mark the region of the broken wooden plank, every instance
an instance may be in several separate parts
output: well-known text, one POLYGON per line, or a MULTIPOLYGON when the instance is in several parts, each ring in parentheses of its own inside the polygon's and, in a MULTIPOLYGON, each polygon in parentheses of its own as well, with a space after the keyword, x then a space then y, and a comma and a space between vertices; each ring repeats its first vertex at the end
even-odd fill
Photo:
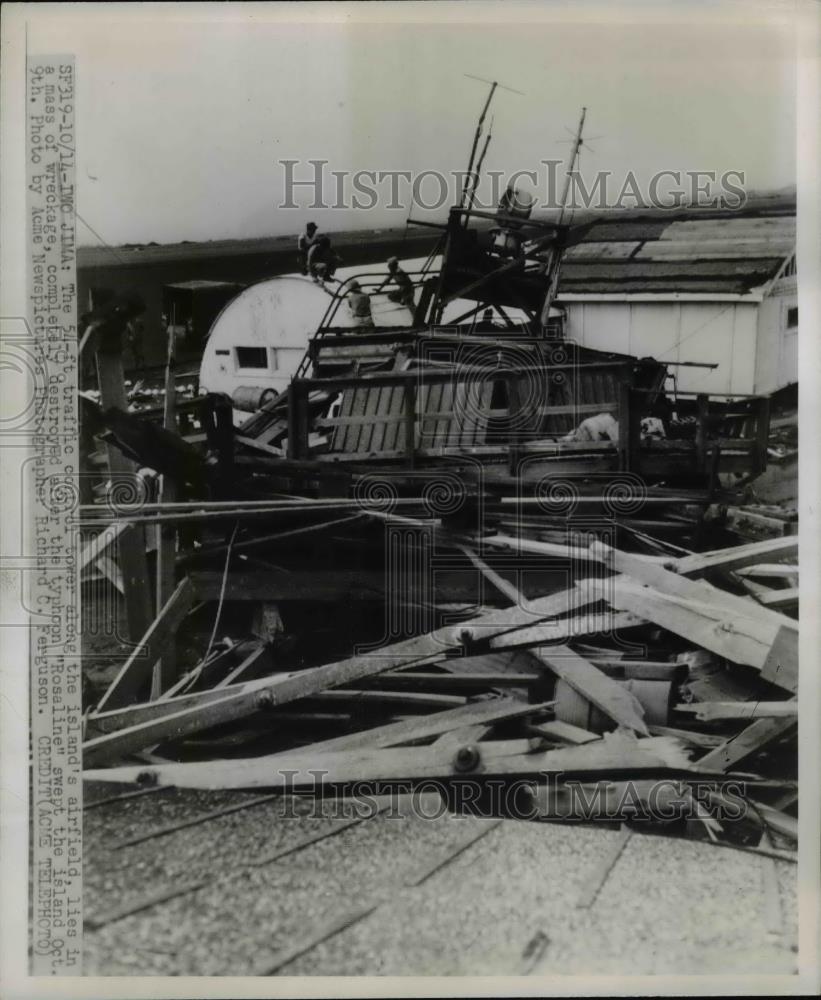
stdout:
MULTIPOLYGON (((747 598, 743 598, 716 587, 705 581, 692 580, 675 572, 658 563, 650 563, 641 557, 615 549, 599 542, 591 544, 591 555, 605 565, 631 578, 654 588, 662 593, 692 600, 719 604, 744 616, 759 616, 747 598)), ((769 619, 775 628, 778 624, 796 627, 793 620, 781 615, 774 615, 769 619)), ((617 578, 612 578, 602 586, 612 582, 617 578)))
POLYGON ((728 720, 748 720, 760 718, 797 718, 797 702, 792 700, 777 702, 701 702, 693 704, 681 704, 676 706, 676 711, 692 713, 700 720, 705 721, 728 720))
POLYGON ((436 708, 456 707, 465 705, 467 700, 466 696, 414 691, 371 690, 353 689, 341 687, 332 690, 318 692, 310 697, 322 702, 355 701, 360 702, 394 704, 398 706, 436 708))
POLYGON ((793 624, 779 629, 769 650, 761 670, 762 678, 794 693, 798 690, 799 661, 798 656, 798 638, 797 629, 793 624))
POLYGON ((397 722, 318 742, 301 749, 317 754, 333 751, 354 750, 368 747, 377 748, 386 748, 439 735, 475 725, 489 724, 540 713, 551 706, 552 702, 537 704, 524 704, 514 699, 501 697, 422 717, 415 717, 410 720, 397 722))
POLYGON ((489 566, 472 548, 458 543, 457 548, 463 552, 471 562, 497 590, 515 604, 522 604, 523 596, 518 589, 489 566))
POLYGON ((792 669, 796 659, 786 655, 798 644, 795 629, 776 629, 766 610, 749 605, 752 614, 742 616, 733 608, 728 609, 720 603, 694 600, 663 593, 620 576, 599 585, 599 595, 617 608, 643 615, 662 627, 734 662, 762 669, 776 641, 776 635, 782 633, 785 650, 781 656, 786 665, 766 678, 793 692, 797 686, 797 672, 792 669))
MULTIPOLYGON (((203 691, 131 705, 121 709, 90 714, 87 718, 90 728, 103 733, 112 733, 148 722, 162 719, 187 709, 191 709, 226 698, 231 692, 224 689, 211 688, 203 691)), ((279 680, 284 680, 293 675, 285 672, 276 678, 265 678, 236 685, 235 691, 259 690, 260 686, 267 686, 279 680)))
POLYGON ((797 586, 778 590, 774 589, 770 589, 767 593, 763 593, 755 595, 757 600, 764 606, 770 608, 774 608, 787 607, 798 603, 800 596, 800 590, 797 586))
POLYGON ((201 661, 160 696, 159 701, 167 700, 177 696, 182 691, 211 674, 217 665, 224 665, 224 661, 229 658, 238 651, 239 644, 232 643, 225 649, 211 654, 208 659, 201 661))
POLYGON ((543 680, 543 676, 538 672, 518 673, 430 673, 419 671, 409 672, 390 672, 380 675, 368 682, 383 687, 422 687, 428 689, 446 689, 485 690, 492 687, 526 687, 543 680))
POLYGON ((760 562, 766 559, 795 558, 798 552, 798 536, 785 536, 782 537, 684 557, 674 561, 674 567, 677 572, 686 576, 702 576, 714 570, 727 572, 760 562))
POLYGON ((222 679, 214 686, 214 690, 228 687, 234 683, 243 674, 251 669, 267 651, 267 647, 261 644, 242 659, 240 663, 234 668, 222 679))
MULTIPOLYGON (((568 618, 553 620, 529 627, 525 627, 491 638, 489 645, 491 649, 500 650, 522 649, 537 646, 545 646, 552 643, 559 644, 575 637, 598 634, 610 634, 618 630, 636 627, 647 624, 647 619, 630 610, 622 613, 608 612, 597 614, 587 613, 568 618)), ((590 602, 589 596, 585 595, 582 600, 582 604, 590 602)))
POLYGON ((754 577, 764 579, 783 579, 790 580, 794 577, 797 578, 799 574, 799 569, 798 564, 757 563, 752 565, 738 568, 734 571, 738 576, 747 577, 754 577))
POLYGON ((770 743, 782 736, 795 726, 795 719, 759 719, 739 733, 705 755, 697 762, 698 766, 725 771, 729 770, 753 754, 762 750, 770 743))
POLYGON ((150 678, 152 668, 168 644, 173 641, 178 626, 194 603, 194 590, 189 580, 184 578, 128 658, 115 679, 98 704, 97 711, 106 708, 110 709, 128 705, 150 678))
POLYGON ((591 732, 575 725, 557 720, 552 720, 547 722, 537 723, 531 723, 527 725, 527 732, 554 740, 575 745, 580 745, 601 739, 600 735, 591 732))
MULTIPOLYGON (((638 700, 622 686, 613 681, 578 654, 565 645, 536 649, 531 652, 536 660, 551 669, 554 674, 563 679, 619 725, 623 725, 643 735, 648 735, 643 718, 644 712, 638 700)), ((515 586, 498 574, 469 547, 460 545, 459 547, 482 573, 502 594, 515 603, 522 604, 525 599, 515 586)))

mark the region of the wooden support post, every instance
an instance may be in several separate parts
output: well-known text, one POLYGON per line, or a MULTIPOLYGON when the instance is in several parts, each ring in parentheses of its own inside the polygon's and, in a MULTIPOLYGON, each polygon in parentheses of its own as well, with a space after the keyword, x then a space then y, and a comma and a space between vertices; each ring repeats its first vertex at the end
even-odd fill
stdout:
POLYGON ((632 390, 632 386, 628 380, 630 376, 625 373, 625 381, 627 385, 627 444, 629 460, 627 470, 640 475, 641 471, 641 415, 639 402, 642 397, 632 390))
MULTIPOLYGON (((173 523, 157 523, 156 531, 156 614, 160 613, 174 591, 176 582, 175 572, 177 541, 177 531, 173 523)), ((163 418, 164 429, 177 432, 176 388, 175 383, 175 328, 172 323, 167 330, 167 356, 165 374, 165 392, 163 418)), ((151 698, 157 698, 177 681, 177 670, 175 650, 172 643, 155 666, 152 681, 151 698)), ((163 503, 177 501, 176 482, 170 477, 163 474, 158 499, 163 503)))
POLYGON ((703 474, 707 474, 707 442, 708 420, 709 400, 708 395, 703 393, 698 395, 696 401, 697 409, 696 442, 697 466, 699 471, 703 474))
POLYGON ((630 431, 632 418, 631 409, 632 400, 630 383, 626 380, 622 380, 619 385, 618 414, 618 437, 619 471, 630 471, 633 465, 634 457, 631 451, 632 436, 630 431))
POLYGON ((410 375, 404 385, 404 418, 406 467, 413 470, 415 463, 416 439, 416 395, 415 372, 412 377, 410 375))
POLYGON ((288 388, 287 409, 287 421, 288 425, 287 442, 287 457, 292 460, 297 458, 299 454, 299 449, 297 439, 297 389, 296 384, 293 380, 288 388))
POLYGON ((289 388, 288 403, 288 458, 298 460, 308 458, 308 435, 309 431, 308 410, 308 395, 310 386, 301 380, 293 380, 289 388))
MULTIPOLYGON (((144 635, 153 619, 144 532, 136 529, 122 534, 118 543, 119 564, 122 571, 128 638, 135 643, 144 635)), ((128 406, 125 389, 122 356, 122 328, 109 328, 98 339, 96 358, 101 405, 103 409, 114 407, 127 412, 128 406)), ((117 478, 134 483, 137 471, 137 464, 124 456, 117 446, 108 442, 107 449, 110 480, 116 484, 117 478)))
POLYGON ((770 417, 770 402, 769 397, 765 396, 758 401, 758 407, 755 440, 753 447, 752 461, 754 474, 758 474, 764 471, 767 465, 767 451, 769 439, 770 417))

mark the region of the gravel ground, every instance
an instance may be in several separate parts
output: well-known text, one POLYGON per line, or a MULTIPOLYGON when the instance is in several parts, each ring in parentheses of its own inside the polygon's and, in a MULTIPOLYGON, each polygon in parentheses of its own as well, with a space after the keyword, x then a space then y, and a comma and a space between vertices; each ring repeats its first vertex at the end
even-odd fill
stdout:
POLYGON ((796 955, 795 866, 776 861, 784 929, 780 938, 768 932, 761 858, 700 843, 633 834, 589 909, 577 905, 601 858, 611 852, 619 833, 607 829, 506 820, 417 887, 404 884, 488 822, 475 818, 400 816, 384 813, 260 868, 242 864, 340 826, 329 801, 319 806, 318 814, 295 815, 282 798, 130 847, 115 848, 120 840, 258 795, 167 791, 101 807, 85 814, 86 873, 85 902, 87 916, 103 913, 162 889, 203 878, 208 884, 193 892, 85 933, 86 975, 258 975, 298 942, 309 943, 321 925, 363 904, 378 904, 377 911, 282 966, 282 975, 445 975, 525 973, 523 953, 536 934, 548 939, 534 973, 625 973, 792 971, 796 955))

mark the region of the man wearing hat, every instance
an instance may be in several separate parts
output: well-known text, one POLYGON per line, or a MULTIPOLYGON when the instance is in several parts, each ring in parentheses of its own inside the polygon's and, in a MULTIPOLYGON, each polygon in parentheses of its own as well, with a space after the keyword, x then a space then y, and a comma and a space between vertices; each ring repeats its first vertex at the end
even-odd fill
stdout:
POLYGON ((351 314, 354 326, 361 328, 373 328, 370 296, 362 290, 358 281, 354 280, 350 283, 347 297, 348 307, 351 314))
POLYGON ((308 275, 308 253, 315 240, 317 229, 317 225, 312 222, 307 223, 305 231, 298 238, 298 261, 300 272, 304 275, 308 275))
POLYGON ((410 278, 399 266, 398 258, 390 257, 387 262, 389 273, 387 277, 376 290, 377 295, 389 282, 394 282, 397 286, 396 290, 388 293, 389 300, 405 306, 413 311, 415 306, 414 297, 414 286, 410 278))

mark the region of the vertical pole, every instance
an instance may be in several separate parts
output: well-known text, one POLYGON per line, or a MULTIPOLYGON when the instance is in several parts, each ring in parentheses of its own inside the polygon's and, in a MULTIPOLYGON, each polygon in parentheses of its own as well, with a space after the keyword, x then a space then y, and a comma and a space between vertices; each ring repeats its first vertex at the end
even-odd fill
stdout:
POLYGON ((304 383, 299 380, 295 379, 290 383, 288 399, 288 457, 297 460, 305 458, 308 452, 308 392, 304 383))
POLYGON ((508 376, 506 381, 508 400, 508 417, 509 427, 508 432, 509 472, 510 476, 517 476, 520 456, 521 428, 515 425, 520 411, 520 396, 515 376, 508 376))
MULTIPOLYGON (((161 523, 156 526, 156 614, 158 615, 173 593, 176 585, 175 572, 177 541, 176 529, 173 524, 161 523)), ((171 323, 167 331, 167 353, 165 375, 165 390, 163 423, 164 429, 177 432, 175 373, 175 324, 171 323)), ((157 698, 177 680, 176 654, 172 641, 154 668, 151 692, 152 699, 157 698)), ((159 498, 160 502, 171 502, 177 499, 176 485, 170 477, 162 475, 159 498)))
POLYGON ((707 469, 707 442, 708 420, 709 400, 707 394, 702 393, 697 396, 696 450, 698 469, 701 474, 706 473, 707 469))
MULTIPOLYGON (((128 637, 134 644, 143 637, 154 618, 151 605, 144 530, 123 532, 118 542, 119 563, 122 573, 128 632, 128 637)), ((122 353, 122 326, 107 328, 99 338, 96 354, 99 390, 103 409, 111 407, 127 410, 122 353)), ((133 482, 137 471, 136 463, 125 457, 114 444, 108 443, 107 448, 109 475, 114 484, 118 478, 133 482)))
POLYGON ((759 399, 756 428, 756 436, 753 461, 756 473, 764 472, 767 465, 767 451, 769 439, 770 417, 770 398, 765 396, 759 399))
POLYGON ((629 373, 625 372, 620 382, 619 397, 619 471, 640 473, 640 459, 641 437, 639 395, 633 391, 629 373))
POLYGON ((298 450, 296 438, 297 431, 296 382, 292 381, 288 389, 287 406, 288 431, 287 438, 287 455, 289 459, 296 459, 298 450))
POLYGON ((414 373, 407 377, 403 387, 405 442, 406 465, 409 469, 413 469, 415 464, 416 420, 416 386, 415 382, 416 374, 414 373))

